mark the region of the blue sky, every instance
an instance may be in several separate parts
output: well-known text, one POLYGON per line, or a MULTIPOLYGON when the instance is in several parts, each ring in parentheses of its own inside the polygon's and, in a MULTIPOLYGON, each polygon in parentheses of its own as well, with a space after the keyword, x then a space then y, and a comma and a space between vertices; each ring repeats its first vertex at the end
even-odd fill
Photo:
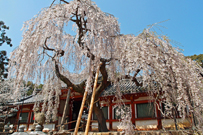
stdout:
MULTIPOLYGON (((118 20, 120 24, 122 34, 132 34, 136 35, 145 28, 149 25, 166 20, 170 19, 171 20, 161 23, 160 25, 167 28, 160 27, 163 32, 179 47, 184 50, 183 52, 185 56, 196 54, 203 54, 203 10, 202 6, 203 4, 203 0, 139 0, 94 0, 99 7, 100 7, 102 11, 107 12, 114 15, 118 20)), ((0 0, 0 6, 1 4, 0 13, 0 20, 5 21, 6 25, 10 27, 10 31, 7 31, 7 35, 12 39, 13 47, 11 48, 6 45, 1 46, 0 50, 7 50, 9 54, 13 49, 19 45, 22 38, 22 33, 21 29, 24 22, 30 19, 40 11, 43 7, 49 7, 53 0, 0 0)))

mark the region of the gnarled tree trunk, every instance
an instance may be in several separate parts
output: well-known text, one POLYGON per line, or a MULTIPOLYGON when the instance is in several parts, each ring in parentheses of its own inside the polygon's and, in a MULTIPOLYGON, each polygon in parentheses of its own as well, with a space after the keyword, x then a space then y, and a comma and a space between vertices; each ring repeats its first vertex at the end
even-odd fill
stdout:
MULTIPOLYGON (((98 124, 98 128, 100 132, 107 132, 108 130, 106 124, 106 122, 102 109, 100 109, 100 105, 98 101, 99 97, 104 89, 111 83, 107 81, 108 75, 106 71, 105 64, 105 62, 103 62, 103 63, 100 67, 100 71, 102 75, 102 81, 99 85, 96 90, 95 99, 95 101, 97 101, 93 106, 93 110, 97 118, 98 124)), ((74 90, 75 91, 82 94, 85 92, 85 88, 84 90, 86 80, 82 82, 79 84, 74 84, 65 76, 61 74, 59 70, 58 64, 55 60, 55 71, 58 78, 66 84, 67 84, 67 87, 72 87, 74 90)), ((90 103, 91 96, 89 96, 87 100, 88 104, 90 103)))
POLYGON ((106 124, 106 120, 103 113, 102 108, 101 110, 99 102, 94 103, 94 104, 93 108, 94 106, 93 110, 97 118, 98 124, 98 128, 99 132, 107 132, 108 130, 106 124))

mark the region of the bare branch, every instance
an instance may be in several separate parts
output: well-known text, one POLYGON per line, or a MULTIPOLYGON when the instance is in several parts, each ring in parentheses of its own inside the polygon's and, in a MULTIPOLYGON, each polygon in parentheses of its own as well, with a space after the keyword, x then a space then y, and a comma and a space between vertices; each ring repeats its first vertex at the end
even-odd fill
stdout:
POLYGON ((68 4, 70 3, 64 0, 59 0, 67 4, 68 4))
POLYGON ((50 51, 55 51, 56 53, 56 50, 48 47, 47 44, 47 40, 51 37, 47 37, 45 40, 43 48, 50 51))
POLYGON ((54 0, 50 6, 49 8, 51 8, 53 4, 55 1, 56 0, 54 0))
POLYGON ((142 69, 137 69, 136 72, 133 77, 128 75, 125 75, 124 78, 127 79, 131 79, 134 83, 135 81, 136 86, 143 86, 143 83, 139 83, 136 77, 137 75, 141 70, 142 69))

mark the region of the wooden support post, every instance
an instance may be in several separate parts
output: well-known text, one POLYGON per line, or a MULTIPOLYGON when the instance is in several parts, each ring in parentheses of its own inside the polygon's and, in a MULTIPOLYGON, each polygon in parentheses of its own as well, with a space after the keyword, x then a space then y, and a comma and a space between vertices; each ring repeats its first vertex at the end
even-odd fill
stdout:
POLYGON ((28 130, 30 125, 32 113, 32 108, 34 108, 30 106, 30 110, 28 114, 27 129, 25 130, 28 130))
POLYGON ((97 70, 95 79, 94 86, 93 88, 91 101, 90 106, 90 110, 89 110, 87 122, 85 131, 85 135, 88 135, 90 123, 92 114, 94 101, 95 97, 97 84, 99 73, 100 65, 102 64, 100 64, 97 70))
POLYGON ((63 114, 61 121, 60 131, 61 129, 62 131, 62 126, 65 121, 65 117, 66 117, 68 111, 67 106, 68 108, 68 102, 69 104, 71 90, 69 89, 68 91, 66 100, 64 109, 63 114))
POLYGON ((77 135, 80 123, 83 111, 86 99, 87 95, 87 93, 89 92, 85 91, 82 102, 79 113, 76 125, 74 132, 74 135, 77 135))
POLYGON ((110 130, 114 129, 112 127, 112 118, 113 120, 112 116, 113 112, 112 114, 112 99, 110 97, 109 104, 109 121, 110 119, 109 124, 109 130, 110 130))
POLYGON ((131 104, 132 116, 132 122, 135 126, 135 104, 132 102, 134 101, 132 97, 131 100, 131 104))

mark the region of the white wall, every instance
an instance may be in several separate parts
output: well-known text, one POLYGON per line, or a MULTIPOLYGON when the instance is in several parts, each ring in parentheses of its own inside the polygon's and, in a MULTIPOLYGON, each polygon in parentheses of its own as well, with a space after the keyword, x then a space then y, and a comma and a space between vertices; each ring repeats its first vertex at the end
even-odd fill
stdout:
POLYGON ((116 126, 118 126, 120 122, 112 122, 112 128, 114 129, 118 129, 118 127, 116 126))
MULTIPOLYGON (((188 117, 187 119, 182 120, 184 119, 176 119, 177 121, 177 125, 178 123, 179 128, 183 129, 185 127, 190 127, 191 125, 191 121, 188 117)), ((162 125, 164 128, 168 128, 175 129, 175 124, 173 119, 162 119, 162 125)))
POLYGON ((157 128, 158 123, 157 120, 139 120, 141 121, 137 121, 135 122, 137 130, 138 129, 153 129, 157 128))
MULTIPOLYGON (((92 130, 98 130, 98 122, 92 122, 92 130)), ((106 122, 107 127, 109 130, 109 122, 106 122)))
POLYGON ((44 128, 48 128, 50 130, 54 130, 55 126, 55 124, 44 124, 44 126, 43 124, 44 128))

